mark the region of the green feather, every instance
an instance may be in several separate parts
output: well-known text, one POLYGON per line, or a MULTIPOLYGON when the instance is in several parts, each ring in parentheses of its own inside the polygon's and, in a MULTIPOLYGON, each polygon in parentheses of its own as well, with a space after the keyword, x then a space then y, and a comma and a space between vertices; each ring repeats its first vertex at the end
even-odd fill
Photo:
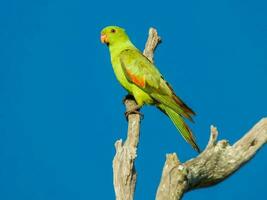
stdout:
POLYGON ((168 115, 174 124, 176 128, 177 128, 185 140, 198 152, 200 152, 200 149, 196 143, 196 140, 194 136, 189 128, 185 123, 181 116, 167 106, 166 106, 163 104, 159 104, 158 107, 168 115))

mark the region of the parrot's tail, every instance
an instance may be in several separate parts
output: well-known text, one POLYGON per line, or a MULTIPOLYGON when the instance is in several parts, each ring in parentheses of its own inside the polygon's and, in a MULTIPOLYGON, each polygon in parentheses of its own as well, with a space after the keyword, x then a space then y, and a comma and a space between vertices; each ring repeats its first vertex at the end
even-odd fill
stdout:
POLYGON ((189 128, 186 124, 181 116, 177 113, 167 106, 166 106, 163 104, 159 104, 158 107, 161 110, 167 115, 169 116, 169 117, 172 121, 183 137, 196 151, 200 153, 200 150, 197 144, 196 145, 196 140, 194 136, 189 128))

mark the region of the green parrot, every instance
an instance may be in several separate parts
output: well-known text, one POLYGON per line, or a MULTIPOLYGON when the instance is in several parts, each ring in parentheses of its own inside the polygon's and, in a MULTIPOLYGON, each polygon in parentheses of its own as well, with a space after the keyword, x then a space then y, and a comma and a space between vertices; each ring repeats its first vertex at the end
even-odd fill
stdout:
POLYGON ((194 111, 190 108, 176 95, 174 91, 155 66, 150 60, 143 55, 141 51, 134 46, 123 28, 116 26, 107 26, 101 32, 101 42, 106 44, 109 48, 112 66, 117 79, 122 86, 126 89, 129 94, 133 95, 137 103, 137 107, 126 114, 137 113, 140 108, 145 104, 154 105, 158 108, 170 118, 183 137, 196 151, 201 152, 197 144, 194 136, 192 132, 184 121, 185 118, 193 122, 192 116, 195 115, 194 111))

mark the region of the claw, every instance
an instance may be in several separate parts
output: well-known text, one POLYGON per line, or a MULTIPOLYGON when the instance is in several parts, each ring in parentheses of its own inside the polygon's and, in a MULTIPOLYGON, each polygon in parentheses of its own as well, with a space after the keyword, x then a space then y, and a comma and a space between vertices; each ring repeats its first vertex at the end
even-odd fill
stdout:
POLYGON ((141 118, 142 121, 144 119, 144 115, 139 111, 140 107, 138 106, 135 108, 134 108, 131 110, 125 112, 125 116, 127 121, 128 121, 128 118, 130 114, 139 114, 141 118))

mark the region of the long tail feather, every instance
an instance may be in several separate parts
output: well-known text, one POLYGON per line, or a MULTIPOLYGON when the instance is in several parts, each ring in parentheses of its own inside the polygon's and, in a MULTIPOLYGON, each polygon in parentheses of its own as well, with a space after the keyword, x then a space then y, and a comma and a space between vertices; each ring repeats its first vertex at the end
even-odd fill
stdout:
POLYGON ((154 93, 152 93, 151 96, 157 101, 167 106, 177 113, 179 113, 179 114, 193 122, 193 120, 190 112, 189 114, 186 109, 185 111, 185 108, 180 106, 173 98, 168 96, 154 93))
POLYGON ((196 140, 192 132, 186 124, 181 116, 182 115, 180 115, 167 106, 166 106, 163 104, 159 104, 158 106, 160 110, 161 110, 166 114, 167 114, 172 121, 183 137, 197 152, 200 152, 200 150, 196 142, 196 140))

